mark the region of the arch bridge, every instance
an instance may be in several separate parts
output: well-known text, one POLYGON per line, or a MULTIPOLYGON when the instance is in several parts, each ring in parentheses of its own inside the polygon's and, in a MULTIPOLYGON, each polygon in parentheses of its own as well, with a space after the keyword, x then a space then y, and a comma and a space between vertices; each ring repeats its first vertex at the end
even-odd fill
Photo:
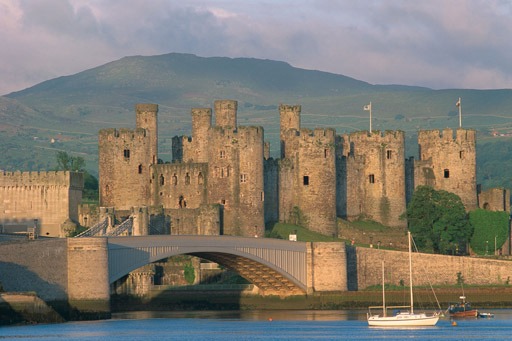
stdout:
POLYGON ((131 237, 107 237, 108 261, 108 280, 111 284, 130 272, 147 264, 176 255, 191 255, 220 264, 236 272, 259 288, 263 294, 283 294, 290 295, 307 293, 309 287, 308 282, 308 256, 311 252, 310 243, 264 238, 250 238, 226 236, 155 235, 131 237))

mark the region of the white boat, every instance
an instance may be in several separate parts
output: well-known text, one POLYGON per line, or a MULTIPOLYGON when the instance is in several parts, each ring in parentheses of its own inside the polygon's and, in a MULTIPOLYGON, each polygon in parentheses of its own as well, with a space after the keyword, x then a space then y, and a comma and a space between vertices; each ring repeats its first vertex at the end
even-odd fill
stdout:
POLYGON ((436 312, 431 314, 423 313, 414 313, 412 270, 412 260, 411 237, 410 232, 408 232, 409 248, 409 258, 410 300, 410 306, 386 306, 385 301, 384 269, 384 261, 382 264, 382 284, 383 306, 371 306, 367 315, 368 326, 389 327, 405 327, 428 326, 435 326, 439 320, 440 314, 436 312), (407 311, 400 311, 394 314, 388 315, 387 310, 390 309, 400 309, 403 308, 407 308, 407 311), (372 309, 376 309, 378 308, 382 308, 382 314, 376 314, 372 313, 372 309))

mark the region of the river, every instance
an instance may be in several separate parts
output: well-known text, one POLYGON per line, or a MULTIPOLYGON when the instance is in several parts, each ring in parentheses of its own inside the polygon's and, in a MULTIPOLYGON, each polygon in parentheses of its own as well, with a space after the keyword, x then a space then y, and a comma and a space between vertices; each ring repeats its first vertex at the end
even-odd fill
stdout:
POLYGON ((509 340, 512 334, 512 309, 490 309, 485 311, 495 313, 495 318, 483 319, 457 319, 455 327, 449 318, 441 319, 435 327, 396 329, 368 327, 364 310, 316 311, 262 311, 201 311, 179 312, 140 312, 118 313, 110 320, 17 326, 0 327, 0 340, 150 340, 178 340, 182 341, 207 340, 391 340, 403 339, 428 340, 509 340))

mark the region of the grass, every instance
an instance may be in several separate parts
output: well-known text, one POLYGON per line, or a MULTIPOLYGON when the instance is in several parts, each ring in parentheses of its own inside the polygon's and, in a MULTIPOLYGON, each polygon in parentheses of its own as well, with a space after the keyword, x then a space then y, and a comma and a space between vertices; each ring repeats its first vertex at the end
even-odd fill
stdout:
POLYGON ((273 228, 270 232, 266 234, 266 237, 288 240, 290 234, 297 234, 297 241, 308 242, 322 242, 343 241, 343 240, 330 236, 326 236, 316 232, 307 229, 303 227, 291 224, 281 223, 276 223, 273 228))

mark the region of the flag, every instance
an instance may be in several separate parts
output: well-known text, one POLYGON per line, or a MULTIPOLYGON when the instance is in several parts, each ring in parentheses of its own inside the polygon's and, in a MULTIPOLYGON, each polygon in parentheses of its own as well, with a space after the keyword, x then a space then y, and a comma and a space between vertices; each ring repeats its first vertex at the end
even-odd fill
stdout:
POLYGON ((456 106, 459 107, 460 107, 461 103, 461 100, 460 97, 456 103, 456 106))
POLYGON ((371 103, 369 104, 364 106, 363 108, 366 112, 367 111, 371 110, 371 103))

